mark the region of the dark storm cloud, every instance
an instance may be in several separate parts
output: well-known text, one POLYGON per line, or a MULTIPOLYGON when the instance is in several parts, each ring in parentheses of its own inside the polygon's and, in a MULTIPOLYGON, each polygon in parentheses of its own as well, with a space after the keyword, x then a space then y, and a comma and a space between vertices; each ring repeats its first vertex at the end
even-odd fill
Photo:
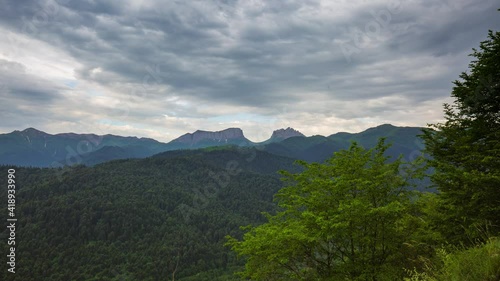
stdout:
MULTIPOLYGON (((47 121, 47 117, 54 114, 49 110, 53 104, 64 100, 64 97, 60 95, 63 88, 50 81, 33 74, 27 72, 26 67, 19 63, 0 59, 0 103, 3 107, 0 111, 0 118, 3 128, 10 130, 19 129, 23 129, 30 126, 38 126, 47 121)), ((60 118, 61 114, 56 117, 60 118)))
MULTIPOLYGON (((243 18, 245 25, 235 37, 227 36, 217 37, 215 33, 230 29, 224 21, 210 18, 212 10, 205 7, 186 7, 186 5, 170 4, 172 10, 166 9, 126 12, 124 8, 119 8, 114 5, 93 5, 76 1, 70 1, 64 5, 52 10, 52 13, 43 13, 43 6, 37 7, 42 19, 21 26, 38 30, 32 35, 68 51, 84 63, 84 67, 77 72, 83 79, 93 79, 103 84, 127 80, 142 84, 146 75, 155 76, 147 69, 160 69, 154 80, 172 87, 183 94, 199 98, 259 106, 259 101, 268 104, 282 96, 273 97, 272 93, 280 82, 295 84, 293 75, 307 74, 306 69, 281 69, 280 62, 288 63, 294 60, 301 60, 299 56, 311 50, 299 50, 289 53, 286 48, 292 44, 272 44, 278 40, 297 40, 296 44, 308 43, 305 35, 308 28, 300 26, 283 26, 287 21, 287 14, 300 7, 299 2, 266 7, 261 13, 273 13, 284 18, 275 20, 282 25, 275 29, 264 26, 256 28, 243 18), (102 74, 92 78, 91 70, 101 68, 102 74), (222 46, 224 40, 236 40, 231 47, 222 46), (106 72, 115 74, 113 80, 106 72), (259 79, 257 83, 246 77, 259 79), (147 32, 154 33, 153 37, 147 32)), ((12 6, 10 12, 28 16, 32 13, 37 13, 37 8, 28 9, 21 4, 18 11, 14 11, 12 6)))
POLYGON ((62 98, 58 92, 62 89, 51 82, 26 72, 26 67, 19 63, 0 59, 0 88, 1 94, 0 98, 7 102, 10 101, 14 105, 16 100, 28 102, 35 104, 49 104, 56 99, 62 98))
MULTIPOLYGON (((93 83, 109 90, 111 96, 119 96, 126 100, 134 99, 134 104, 149 103, 153 98, 159 109, 151 110, 145 115, 161 115, 159 108, 163 107, 181 114, 205 116, 209 113, 178 106, 176 111, 166 100, 180 98, 192 102, 258 108, 265 116, 284 106, 306 113, 329 113, 333 104, 386 98, 392 101, 356 111, 339 110, 332 114, 340 118, 380 117, 385 107, 408 108, 434 99, 439 100, 449 95, 451 83, 468 64, 470 49, 486 38, 487 30, 500 28, 498 5, 494 0, 479 1, 464 0, 376 1, 357 4, 353 1, 293 1, 103 1, 48 0, 44 1, 1 1, 0 27, 49 45, 78 62, 73 74, 80 84, 93 83), (355 52, 346 55, 346 46, 355 52), (313 105, 308 100, 324 101, 313 105)), ((3 84, 6 89, 0 97, 4 100, 13 99, 51 103, 55 99, 61 99, 61 87, 43 79, 44 75, 27 74, 13 65, 2 69, 3 84)), ((137 119, 143 116, 134 108, 137 119)), ((13 63, 2 60, 0 64, 13 63)))
MULTIPOLYGON (((404 21, 408 26, 408 31, 399 35, 392 40, 389 45, 390 50, 397 52, 421 53, 428 52, 436 56, 440 56, 448 54, 459 53, 466 51, 470 53, 472 47, 477 47, 479 42, 485 40, 488 29, 498 29, 500 13, 496 11, 500 6, 499 4, 492 1, 483 1, 460 5, 461 2, 455 2, 449 1, 451 6, 444 6, 449 8, 451 12, 447 17, 440 17, 427 14, 425 18, 419 17, 419 15, 406 12, 403 17, 404 21)), ((435 1, 427 1, 430 6, 435 1)), ((446 1, 442 0, 441 4, 446 1)))

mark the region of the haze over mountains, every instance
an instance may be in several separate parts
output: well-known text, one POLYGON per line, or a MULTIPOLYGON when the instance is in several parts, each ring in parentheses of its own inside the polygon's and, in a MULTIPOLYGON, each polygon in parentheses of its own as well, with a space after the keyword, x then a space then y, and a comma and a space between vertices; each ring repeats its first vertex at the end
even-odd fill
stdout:
POLYGON ((41 167, 53 167, 80 164, 92 165, 118 159, 135 158, 143 158, 167 151, 187 149, 197 149, 218 146, 252 146, 270 153, 291 158, 309 161, 322 161, 329 157, 334 152, 348 147, 353 140, 367 147, 373 146, 380 137, 386 137, 389 142, 393 144, 388 154, 393 157, 403 154, 405 158, 411 158, 424 147, 416 135, 421 134, 421 128, 415 127, 397 127, 389 124, 385 124, 357 133, 336 133, 329 136, 306 136, 292 128, 281 129, 274 131, 269 139, 263 142, 255 143, 245 137, 243 131, 238 128, 229 128, 221 131, 213 132, 200 130, 182 135, 168 143, 164 143, 148 138, 126 137, 111 135, 79 134, 72 133, 50 134, 31 128, 0 135, 0 164, 41 167))

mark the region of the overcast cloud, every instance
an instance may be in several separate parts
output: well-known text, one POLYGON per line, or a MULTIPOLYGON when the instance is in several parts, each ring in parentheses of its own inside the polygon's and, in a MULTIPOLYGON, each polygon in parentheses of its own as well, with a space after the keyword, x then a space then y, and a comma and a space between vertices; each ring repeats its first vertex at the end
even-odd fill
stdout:
POLYGON ((32 127, 52 133, 66 132, 131 135, 168 141, 182 134, 196 130, 220 130, 230 127, 241 127, 250 140, 259 141, 269 138, 274 129, 291 126, 307 135, 328 135, 340 131, 355 132, 384 123, 405 126, 422 126, 442 119, 442 103, 449 101, 452 83, 467 66, 471 59, 468 54, 487 38, 488 29, 500 30, 500 4, 495 0, 379 0, 371 1, 279 0, 115 1, 70 0, 22 1, 2 0, 0 8, 0 133, 32 127))

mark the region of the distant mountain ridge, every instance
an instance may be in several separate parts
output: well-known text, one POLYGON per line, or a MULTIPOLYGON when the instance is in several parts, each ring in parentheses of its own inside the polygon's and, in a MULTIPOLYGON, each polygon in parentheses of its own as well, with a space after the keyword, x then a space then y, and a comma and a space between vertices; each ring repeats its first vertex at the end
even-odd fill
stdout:
POLYGON ((132 156, 136 158, 147 157, 165 150, 166 148, 165 144, 149 138, 125 137, 112 135, 80 134, 71 133, 49 134, 32 128, 28 128, 22 131, 17 130, 7 134, 0 134, 0 164, 4 164, 24 166, 47 167, 51 167, 84 163, 83 159, 90 153, 98 153, 101 148, 108 147, 121 147, 128 151, 126 156, 132 156))
POLYGON ((279 142, 263 144, 263 149, 274 154, 300 159, 311 162, 321 162, 331 157, 334 152, 348 148, 353 140, 367 148, 375 146, 381 136, 386 138, 387 143, 393 144, 387 151, 388 156, 395 158, 402 154, 406 160, 413 160, 416 156, 420 155, 424 145, 422 141, 417 136, 421 134, 423 128, 417 127, 399 127, 388 124, 384 124, 379 126, 368 129, 359 133, 351 133, 341 132, 333 134, 327 137, 318 135, 307 137, 292 137, 279 142))
POLYGON ((207 148, 226 145, 255 147, 260 150, 282 156, 314 162, 320 162, 330 157, 334 152, 348 147, 353 140, 366 147, 373 147, 380 137, 385 137, 393 145, 388 152, 392 158, 402 154, 408 159, 422 151, 423 145, 416 135, 421 134, 422 128, 414 127, 397 127, 389 124, 385 124, 357 133, 349 133, 341 132, 327 136, 314 136, 308 137, 293 128, 275 130, 270 139, 260 143, 255 143, 246 138, 242 130, 238 128, 230 128, 215 132, 198 130, 192 133, 187 133, 168 143, 164 143, 148 138, 126 137, 112 135, 80 134, 71 133, 51 134, 32 128, 0 135, 0 164, 21 166, 50 167, 80 164, 93 165, 113 160, 131 158, 144 158, 163 152, 175 150, 207 148))
POLYGON ((239 128, 229 128, 224 130, 215 132, 198 130, 193 133, 188 133, 183 135, 176 139, 172 140, 169 144, 174 145, 179 145, 183 148, 187 148, 185 146, 189 148, 199 148, 219 145, 222 144, 226 145, 227 144, 244 144, 246 145, 251 143, 244 135, 242 130, 239 128))
POLYGON ((272 135, 270 139, 271 140, 276 140, 276 141, 280 140, 284 140, 291 137, 305 137, 305 135, 298 131, 292 128, 288 127, 289 128, 283 129, 275 130, 272 135))

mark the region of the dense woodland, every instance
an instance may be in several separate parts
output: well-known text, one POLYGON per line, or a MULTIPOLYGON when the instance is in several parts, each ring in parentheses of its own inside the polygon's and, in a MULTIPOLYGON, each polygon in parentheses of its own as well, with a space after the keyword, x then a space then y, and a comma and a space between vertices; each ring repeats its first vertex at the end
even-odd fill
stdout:
MULTIPOLYGON (((277 170, 284 168, 297 169, 292 166, 293 160, 250 149, 223 148, 219 150, 166 154, 143 160, 122 160, 93 167, 80 166, 62 169, 16 168, 18 197, 17 215, 19 219, 18 238, 18 269, 13 280, 40 280, 38 276, 46 276, 47 280, 123 280, 172 280, 208 271, 207 280, 214 280, 212 276, 242 264, 223 246, 225 234, 241 235, 240 225, 263 223, 262 211, 274 211, 276 206, 272 203, 273 196, 281 186, 277 170), (228 168, 226 163, 234 164, 228 168)), ((0 173, 7 175, 7 166, 2 166, 0 173)), ((7 252, 7 244, 2 242, 2 251, 7 252)), ((2 229, 2 241, 8 233, 2 229)), ((2 271, 2 276, 6 278, 10 273, 2 271)), ((6 198, 5 188, 1 195, 6 198)))
MULTIPOLYGON (((355 143, 321 163, 298 161, 253 148, 221 147, 190 151, 172 151, 144 159, 118 160, 90 167, 83 166, 49 169, 0 166, 0 173, 7 181, 8 169, 15 168, 17 230, 16 275, 1 269, 0 280, 50 280, 301 280, 500 280, 500 171, 500 32, 490 32, 488 40, 481 43, 479 51, 475 49, 469 71, 461 75, 452 92, 453 103, 445 106, 445 122, 432 125, 422 134, 426 156, 410 162, 403 158, 395 159, 387 155, 390 143, 383 139, 369 148, 355 143), (415 185, 431 169, 429 188, 436 188, 438 192, 421 192, 415 185)), ((2 228, 0 240, 7 241, 8 229, 2 228)), ((2 241, 0 251, 7 254, 9 246, 2 241)), ((0 198, 7 198, 7 189, 0 190, 0 198)), ((7 209, 7 200, 2 200, 3 211, 7 209)))

